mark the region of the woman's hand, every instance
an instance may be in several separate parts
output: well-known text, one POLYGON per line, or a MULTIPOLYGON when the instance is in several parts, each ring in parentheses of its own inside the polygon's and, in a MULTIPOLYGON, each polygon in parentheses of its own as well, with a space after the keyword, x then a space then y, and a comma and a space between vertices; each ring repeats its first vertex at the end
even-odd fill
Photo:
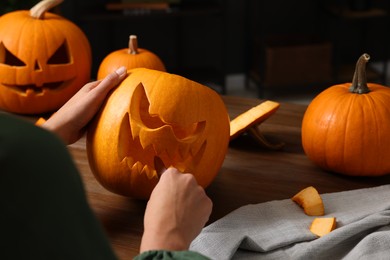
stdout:
POLYGON ((184 174, 173 168, 169 168, 162 175, 159 182, 152 193, 146 209, 144 220, 144 232, 141 243, 141 252, 152 250, 171 250, 175 251, 188 250, 191 242, 200 232, 208 220, 212 210, 212 202, 207 196, 203 188, 198 185, 193 175, 189 174, 184 174))
POLYGON ((41 126, 54 132, 61 137, 66 144, 70 144, 75 142, 84 134, 85 127, 97 112, 105 99, 109 91, 120 83, 125 77, 127 72, 125 67, 121 67, 102 80, 88 83, 85 85, 54 114, 44 123, 41 126))

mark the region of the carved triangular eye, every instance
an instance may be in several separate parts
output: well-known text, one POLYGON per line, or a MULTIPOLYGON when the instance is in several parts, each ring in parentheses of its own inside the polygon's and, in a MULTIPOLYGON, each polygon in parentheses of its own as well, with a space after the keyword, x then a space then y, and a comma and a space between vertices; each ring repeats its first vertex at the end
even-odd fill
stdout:
POLYGON ((69 54, 67 43, 65 40, 60 46, 49 59, 47 63, 48 64, 65 64, 70 63, 70 59, 69 54))
POLYGON ((3 43, 0 43, 0 62, 10 66, 26 66, 26 64, 12 53, 5 47, 3 43))

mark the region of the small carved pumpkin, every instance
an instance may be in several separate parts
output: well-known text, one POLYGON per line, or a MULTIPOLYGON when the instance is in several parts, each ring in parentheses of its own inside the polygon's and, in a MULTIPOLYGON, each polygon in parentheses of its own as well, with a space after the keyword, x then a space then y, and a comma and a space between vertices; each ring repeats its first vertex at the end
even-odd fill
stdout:
POLYGON ((174 167, 183 172, 193 173, 200 186, 206 187, 210 184, 217 174, 223 162, 228 146, 230 136, 229 117, 225 106, 219 95, 209 88, 180 76, 159 71, 142 68, 138 68, 129 71, 129 75, 110 95, 88 130, 87 139, 87 149, 90 166, 98 181, 109 190, 127 196, 141 198, 148 198, 159 178, 159 173, 163 168, 174 167))
POLYGON ((58 4, 63 0, 45 0, 40 2, 29 11, 14 11, 0 17, 0 108, 11 112, 27 114, 34 114, 48 112, 58 109, 86 83, 90 80, 91 61, 91 50, 88 40, 81 30, 74 24, 58 15, 46 11, 58 4))
POLYGON ((136 68, 145 68, 157 70, 166 72, 165 66, 161 60, 157 55, 150 51, 142 48, 138 48, 138 41, 136 35, 130 35, 129 40, 128 48, 121 49, 116 51, 112 52, 105 57, 100 65, 98 70, 97 79, 102 79, 109 74, 115 71, 119 66, 125 66, 128 70, 136 68))
POLYGON ((367 83, 365 67, 370 55, 364 54, 358 60, 352 83, 334 85, 320 93, 310 104, 304 115, 302 126, 302 144, 305 152, 310 159, 324 169, 342 174, 356 176, 378 176, 390 173, 390 106, 390 89, 380 84, 367 83))

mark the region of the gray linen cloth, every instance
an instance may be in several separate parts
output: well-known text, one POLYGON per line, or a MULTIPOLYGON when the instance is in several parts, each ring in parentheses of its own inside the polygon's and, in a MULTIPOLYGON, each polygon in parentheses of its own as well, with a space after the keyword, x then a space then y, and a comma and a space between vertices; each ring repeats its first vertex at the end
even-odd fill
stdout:
POLYGON ((315 217, 306 215, 300 207, 290 199, 272 201, 259 204, 243 206, 204 228, 197 238, 192 243, 190 249, 201 253, 213 259, 219 260, 232 259, 296 259, 351 259, 390 260, 390 185, 379 186, 379 187, 324 194, 321 194, 325 209, 325 217, 337 217, 337 226, 335 230, 320 238, 311 233, 309 229, 311 222, 315 217))

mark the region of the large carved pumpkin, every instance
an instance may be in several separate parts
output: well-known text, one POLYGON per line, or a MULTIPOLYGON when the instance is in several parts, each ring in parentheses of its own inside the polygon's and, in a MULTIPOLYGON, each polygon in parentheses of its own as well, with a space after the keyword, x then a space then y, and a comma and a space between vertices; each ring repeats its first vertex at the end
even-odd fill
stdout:
POLYGON ((86 83, 90 80, 91 60, 91 50, 88 40, 81 30, 74 24, 58 15, 46 11, 58 4, 63 0, 46 0, 40 2, 29 11, 24 10, 11 12, 0 17, 0 109, 16 113, 33 114, 47 112, 58 109, 86 83))
POLYGON ((109 190, 122 195, 140 198, 148 198, 159 178, 159 173, 162 168, 175 167, 182 172, 188 172, 193 174, 200 185, 206 187, 211 183, 217 174, 222 164, 227 150, 230 134, 228 113, 222 100, 216 92, 207 87, 180 76, 159 71, 142 68, 130 70, 128 76, 110 95, 88 130, 87 139, 87 149, 90 166, 98 181, 109 190))
POLYGON ((369 59, 369 55, 363 54, 358 61, 352 83, 334 85, 320 93, 310 104, 304 116, 302 126, 302 143, 305 152, 310 159, 324 169, 342 174, 357 176, 378 176, 390 173, 390 89, 382 85, 367 82, 365 69, 366 63, 369 59))
POLYGON ((102 79, 108 75, 116 70, 119 66, 124 66, 128 69, 141 68, 145 68, 163 71, 166 71, 165 65, 162 61, 156 54, 149 50, 141 48, 138 48, 138 40, 136 35, 130 35, 129 39, 128 48, 120 49, 112 52, 105 57, 101 63, 98 70, 97 79, 102 79))

